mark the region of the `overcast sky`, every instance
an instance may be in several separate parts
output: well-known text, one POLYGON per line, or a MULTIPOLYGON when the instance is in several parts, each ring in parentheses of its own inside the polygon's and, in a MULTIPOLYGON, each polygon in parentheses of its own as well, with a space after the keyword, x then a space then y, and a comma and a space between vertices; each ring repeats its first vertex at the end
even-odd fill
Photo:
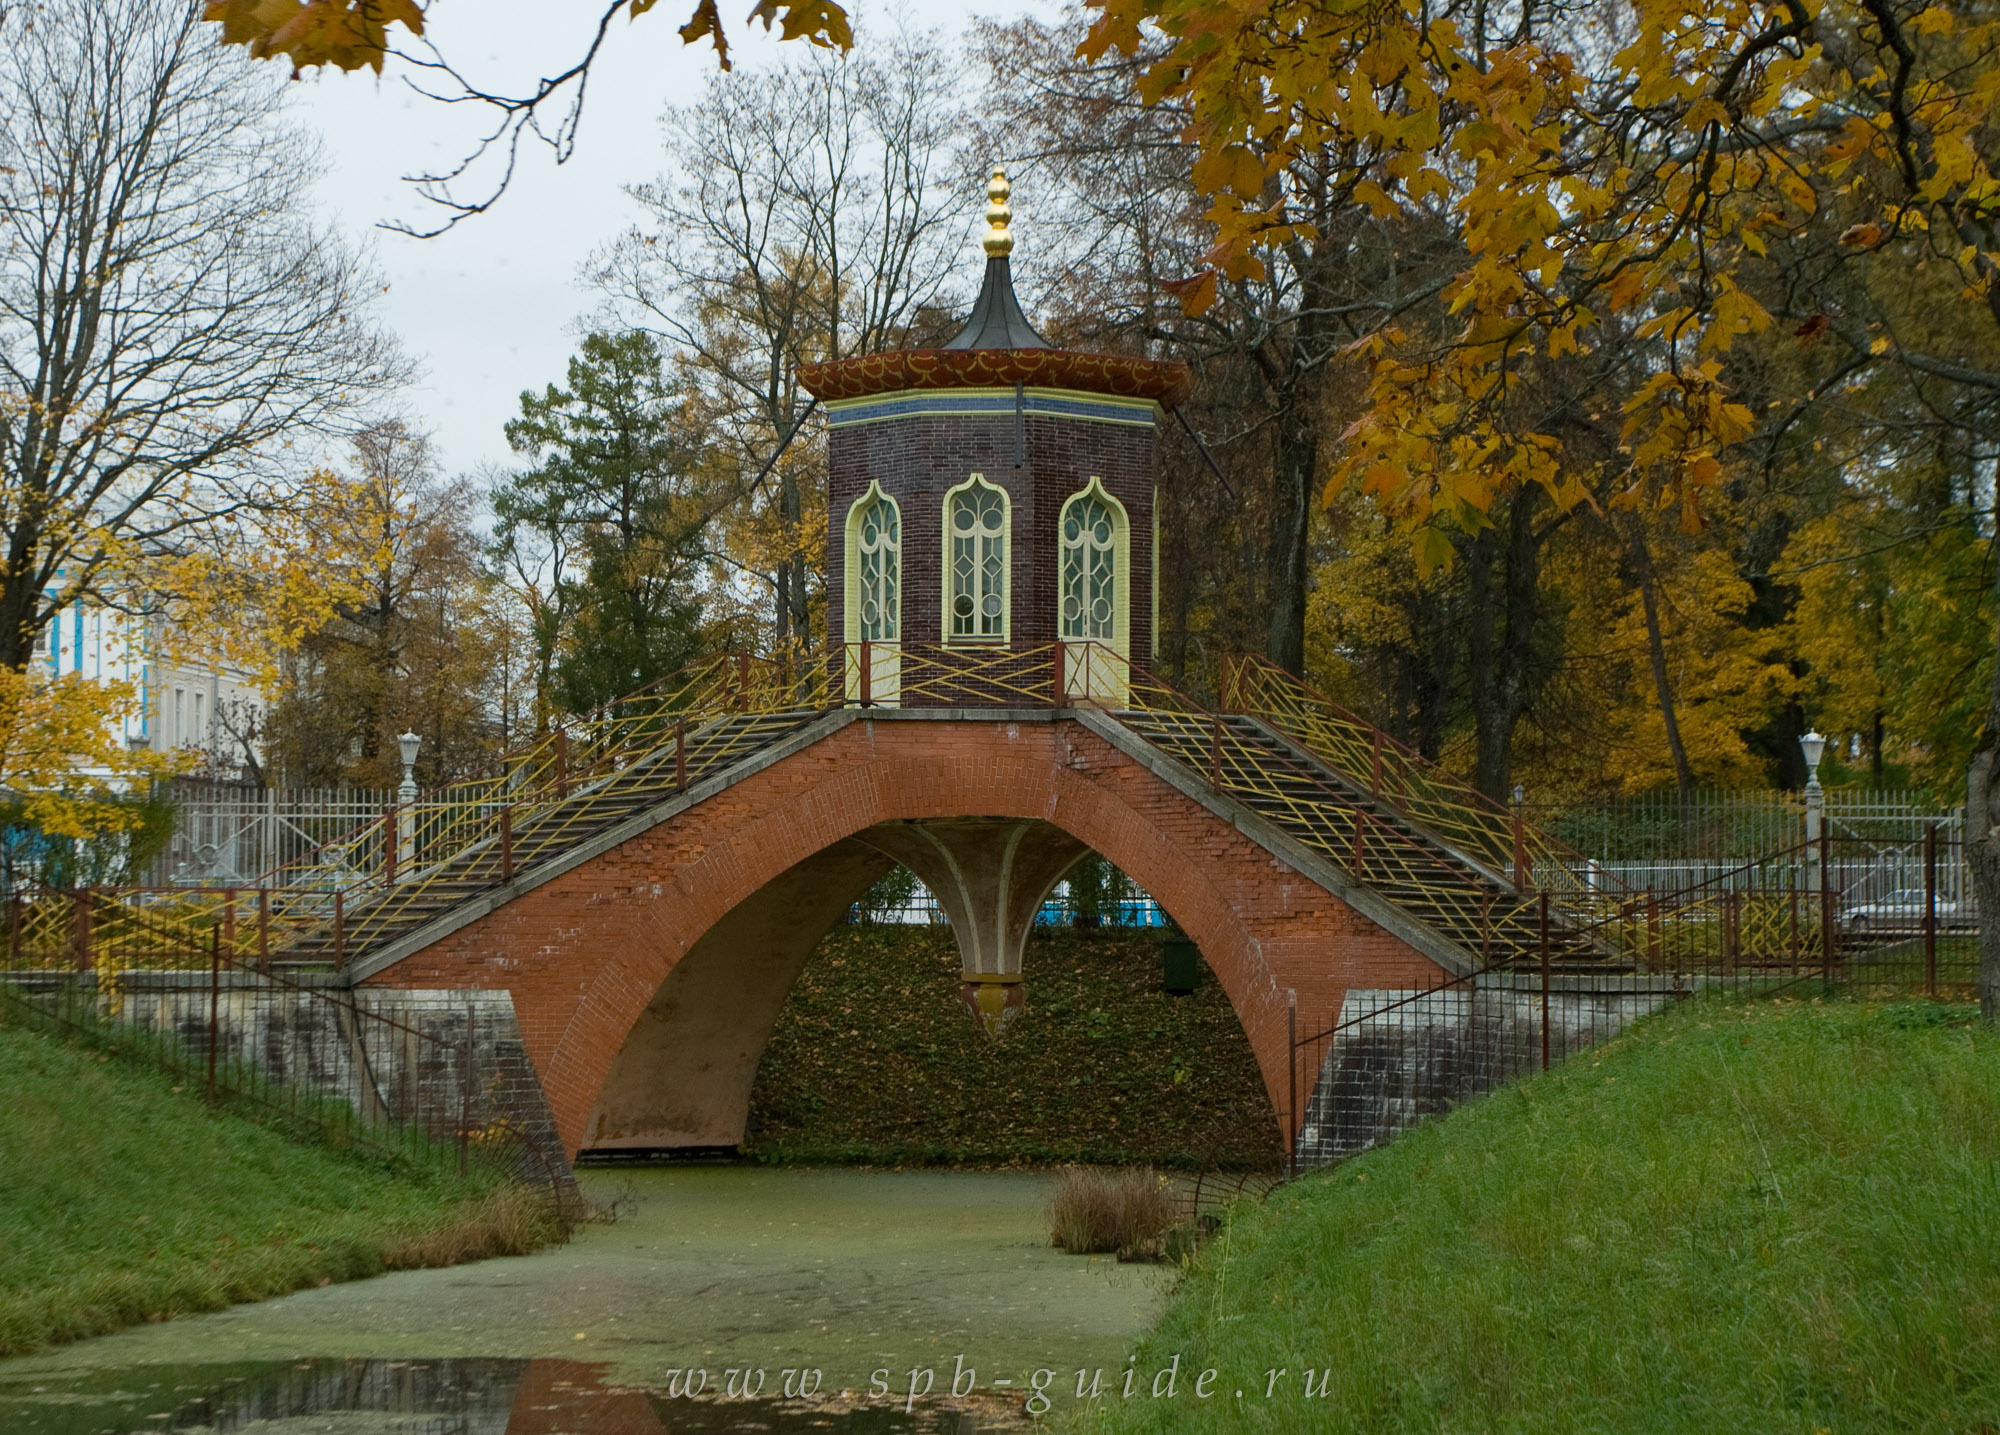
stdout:
MULTIPOLYGON (((385 219, 432 225, 436 215, 401 178, 405 173, 449 164, 464 154, 471 121, 485 116, 422 99, 395 77, 317 73, 296 84, 296 115, 320 131, 329 167, 320 192, 329 210, 370 248, 388 286, 381 312, 426 371, 408 406, 414 419, 431 430, 447 473, 509 462, 501 425, 518 411, 519 392, 559 380, 577 339, 576 322, 594 303, 576 277, 584 258, 636 218, 621 186, 652 178, 666 168, 656 120, 664 107, 692 99, 716 68, 711 48, 683 46, 676 32, 693 0, 664 0, 638 22, 615 21, 614 38, 594 73, 577 152, 559 168, 545 147, 524 147, 515 180, 494 209, 435 239, 416 239, 376 227, 385 219)), ((549 5, 546 0, 441 0, 429 7, 432 34, 448 57, 477 82, 515 94, 583 52, 588 29, 575 21, 563 30, 562 12, 594 16, 596 4, 549 5)), ((974 12, 951 0, 919 0, 870 14, 898 14, 909 27, 957 35, 974 12)), ((731 55, 740 68, 770 63, 781 51, 761 30, 737 26, 731 55)), ((1057 15, 1051 0, 1008 0, 979 8, 979 13, 1057 15)), ((748 0, 723 0, 731 20, 749 10, 748 0)), ((968 194, 968 235, 984 197, 968 194)))

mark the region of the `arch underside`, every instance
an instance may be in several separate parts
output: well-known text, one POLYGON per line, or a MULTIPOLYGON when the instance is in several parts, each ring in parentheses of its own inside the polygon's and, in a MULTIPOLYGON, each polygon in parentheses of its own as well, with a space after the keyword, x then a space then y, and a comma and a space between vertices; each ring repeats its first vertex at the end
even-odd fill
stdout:
POLYGON ((1089 849, 1050 822, 1035 819, 967 818, 879 823, 800 862, 742 901, 704 934, 673 968, 624 1041, 600 1091, 585 1140, 587 1150, 627 1152, 740 1145, 757 1066, 783 1004, 818 941, 873 883, 900 861, 938 898, 960 950, 965 981, 961 992, 973 1017, 995 1037, 1024 1004, 1023 947, 1036 915, 1060 879, 1089 849))

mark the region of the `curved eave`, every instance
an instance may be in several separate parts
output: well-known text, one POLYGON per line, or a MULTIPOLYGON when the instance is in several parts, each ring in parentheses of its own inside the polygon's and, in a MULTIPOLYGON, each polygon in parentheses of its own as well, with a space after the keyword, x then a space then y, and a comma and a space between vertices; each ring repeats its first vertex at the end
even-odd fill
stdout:
POLYGON ((1012 388, 1017 385, 1151 401, 1168 410, 1185 401, 1193 389, 1193 374, 1186 364, 1062 350, 1019 349, 901 350, 799 367, 800 381, 822 403, 925 390, 1012 388))

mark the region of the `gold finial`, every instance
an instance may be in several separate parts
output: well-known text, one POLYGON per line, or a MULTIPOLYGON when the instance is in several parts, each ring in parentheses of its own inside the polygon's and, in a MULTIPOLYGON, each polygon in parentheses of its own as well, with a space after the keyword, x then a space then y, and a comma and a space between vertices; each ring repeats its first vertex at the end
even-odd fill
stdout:
POLYGON ((988 203, 984 215, 989 227, 983 241, 983 248, 989 257, 1003 257, 1009 254, 1013 246, 1013 237, 1009 228, 1012 212, 1008 202, 1011 191, 1003 169, 996 165, 991 172, 987 188, 988 203))

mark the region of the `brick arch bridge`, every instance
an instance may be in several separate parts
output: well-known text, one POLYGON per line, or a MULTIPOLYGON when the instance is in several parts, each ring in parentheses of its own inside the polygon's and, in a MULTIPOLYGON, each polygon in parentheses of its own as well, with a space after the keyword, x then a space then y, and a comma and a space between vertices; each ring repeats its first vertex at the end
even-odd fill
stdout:
POLYGON ((1467 955, 1258 813, 1108 715, 1076 711, 880 712, 845 709, 804 724, 722 775, 581 844, 510 887, 356 963, 353 975, 372 986, 508 990, 566 1150, 733 1145, 741 1140, 757 1062, 784 1000, 813 947, 894 859, 906 860, 940 896, 965 947, 975 934, 987 949, 965 952, 968 976, 1020 990, 1019 939, 1048 889, 1086 848, 1106 856, 1154 895, 1198 945, 1239 1015, 1282 1125, 1296 1126, 1287 1008, 1337 1012, 1345 989, 1426 987, 1467 955), (941 849, 930 864, 916 843, 941 849))

